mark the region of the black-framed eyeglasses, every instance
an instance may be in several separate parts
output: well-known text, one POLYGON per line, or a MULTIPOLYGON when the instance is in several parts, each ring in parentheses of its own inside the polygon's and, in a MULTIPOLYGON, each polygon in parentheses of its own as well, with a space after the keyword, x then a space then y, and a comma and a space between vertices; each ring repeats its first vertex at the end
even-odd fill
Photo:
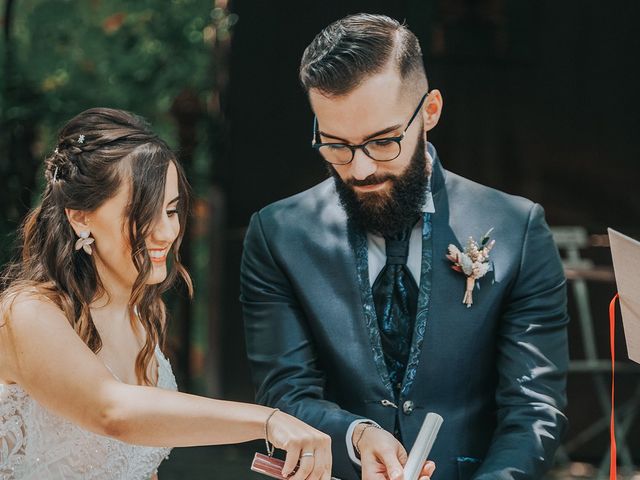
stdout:
POLYGON ((318 151, 327 162, 336 165, 345 165, 351 163, 355 155, 356 150, 361 149, 370 158, 378 162, 387 162, 395 159, 401 154, 401 143, 407 131, 418 114, 429 92, 426 92, 422 97, 417 107, 406 126, 401 135, 394 137, 388 137, 372 139, 362 144, 356 145, 341 143, 322 143, 320 140, 320 133, 318 127, 317 117, 314 116, 314 128, 312 144, 312 148, 318 151))

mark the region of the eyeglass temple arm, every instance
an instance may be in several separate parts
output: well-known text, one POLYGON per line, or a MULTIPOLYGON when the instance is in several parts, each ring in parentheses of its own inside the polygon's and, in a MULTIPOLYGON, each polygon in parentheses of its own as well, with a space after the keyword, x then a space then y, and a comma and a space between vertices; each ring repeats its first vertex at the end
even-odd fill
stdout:
POLYGON ((425 100, 429 93, 430 92, 426 92, 421 99, 416 109, 408 123, 406 129, 405 127, 405 132, 409 127, 412 123, 413 121, 420 111, 423 104, 425 100))
POLYGON ((317 116, 314 115, 313 128, 312 145, 316 144, 318 140, 318 127, 317 116))

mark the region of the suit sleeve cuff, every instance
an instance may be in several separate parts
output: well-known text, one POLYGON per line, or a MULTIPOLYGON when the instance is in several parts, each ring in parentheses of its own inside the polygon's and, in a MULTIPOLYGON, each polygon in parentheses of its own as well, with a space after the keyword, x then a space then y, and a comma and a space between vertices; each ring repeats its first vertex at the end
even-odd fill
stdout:
POLYGON ((345 439, 347 451, 350 459, 353 463, 359 467, 361 467, 361 461, 357 456, 354 447, 352 439, 354 430, 358 424, 362 423, 368 423, 373 424, 378 426, 378 424, 372 420, 368 419, 361 418, 356 420, 351 423, 347 430, 345 439))

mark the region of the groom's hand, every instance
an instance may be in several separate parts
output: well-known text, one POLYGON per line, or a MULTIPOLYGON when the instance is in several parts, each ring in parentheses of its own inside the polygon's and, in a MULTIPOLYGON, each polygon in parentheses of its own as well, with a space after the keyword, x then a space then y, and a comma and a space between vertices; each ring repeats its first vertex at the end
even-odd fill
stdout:
MULTIPOLYGON (((382 429, 372 427, 370 424, 362 423, 355 428, 352 439, 357 450, 359 450, 362 467, 362 480, 404 480, 404 466, 407 460, 407 452, 394 436, 382 429)), ((435 464, 429 460, 424 466, 420 476, 420 480, 429 480, 435 469, 435 464)))

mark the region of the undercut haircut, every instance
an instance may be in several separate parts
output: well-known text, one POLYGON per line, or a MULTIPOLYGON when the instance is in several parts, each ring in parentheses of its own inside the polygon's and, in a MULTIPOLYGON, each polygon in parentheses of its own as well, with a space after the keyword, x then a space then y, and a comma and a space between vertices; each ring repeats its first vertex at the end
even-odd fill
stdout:
POLYGON ((306 48, 302 58, 299 72, 300 80, 306 92, 314 88, 327 95, 340 96, 349 93, 369 77, 384 70, 390 60, 393 60, 403 80, 410 78, 418 80, 426 77, 421 50, 418 39, 406 26, 387 16, 374 14, 362 13, 348 16, 334 22, 322 30, 306 48))

